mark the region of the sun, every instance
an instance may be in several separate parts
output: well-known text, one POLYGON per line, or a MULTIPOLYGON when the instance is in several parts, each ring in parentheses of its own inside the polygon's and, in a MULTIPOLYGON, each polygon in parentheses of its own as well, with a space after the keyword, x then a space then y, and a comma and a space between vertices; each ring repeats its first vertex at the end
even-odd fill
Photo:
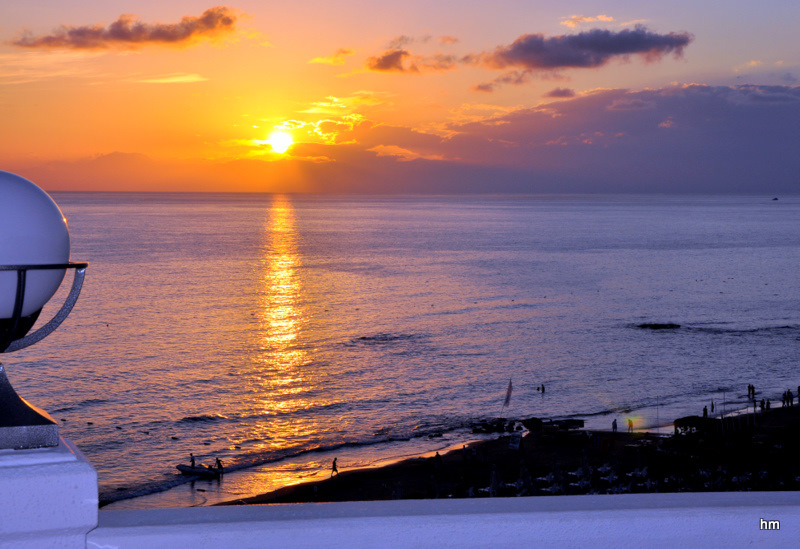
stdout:
POLYGON ((281 131, 275 131, 271 133, 266 141, 272 147, 272 151, 280 154, 285 153, 294 142, 292 136, 288 133, 281 131))

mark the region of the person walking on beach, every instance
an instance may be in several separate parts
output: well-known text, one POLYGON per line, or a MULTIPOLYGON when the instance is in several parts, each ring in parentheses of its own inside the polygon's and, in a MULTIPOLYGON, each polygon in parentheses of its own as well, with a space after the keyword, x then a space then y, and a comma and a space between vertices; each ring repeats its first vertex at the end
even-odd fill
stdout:
POLYGON ((196 465, 195 458, 193 455, 193 453, 190 453, 190 464, 193 469, 196 465))
POLYGON ((617 422, 616 417, 612 422, 612 432, 616 433, 617 431, 617 422))
POLYGON ((707 418, 708 416, 708 410, 707 406, 704 406, 703 411, 703 418, 707 418))
POLYGON ((629 418, 627 421, 628 427, 628 432, 633 432, 633 423, 632 419, 629 418))
POLYGON ((223 465, 221 460, 217 457, 215 460, 215 467, 218 469, 220 476, 223 472, 223 465))
POLYGON ((333 478, 334 474, 338 476, 337 458, 334 458, 332 463, 331 470, 331 475, 329 475, 333 478))

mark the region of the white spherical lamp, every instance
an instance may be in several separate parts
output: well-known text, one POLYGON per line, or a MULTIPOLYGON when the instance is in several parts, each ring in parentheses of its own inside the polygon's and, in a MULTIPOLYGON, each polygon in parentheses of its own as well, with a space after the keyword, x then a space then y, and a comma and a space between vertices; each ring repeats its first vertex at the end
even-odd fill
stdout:
MULTIPOLYGON (((48 194, 28 180, 8 172, 0 171, 0 265, 32 265, 63 264, 69 261, 70 243, 66 220, 57 205, 48 194)), ((21 315, 25 317, 38 313, 59 287, 63 279, 65 269, 32 271, 28 273, 21 315)), ((11 319, 14 310, 17 279, 15 272, 0 272, 0 319, 11 319)))
MULTIPOLYGON (((87 264, 69 262, 70 240, 65 218, 56 204, 44 191, 28 180, 11 173, 0 171, 0 353, 12 352, 34 344, 56 329, 68 315, 78 298, 87 264), (32 333, 28 333, 36 322, 43 307, 54 294, 63 280, 66 269, 74 269, 75 275, 72 288, 61 307, 51 320, 32 333)), ((0 363, 0 449, 31 449, 58 445, 58 433, 56 424, 46 413, 35 408, 17 395, 6 376, 4 366, 0 363)))

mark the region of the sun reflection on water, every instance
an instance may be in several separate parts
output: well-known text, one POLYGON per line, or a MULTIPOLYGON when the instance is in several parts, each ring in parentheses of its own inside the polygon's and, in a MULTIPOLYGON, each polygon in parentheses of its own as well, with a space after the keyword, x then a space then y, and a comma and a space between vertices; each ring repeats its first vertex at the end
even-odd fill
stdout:
POLYGON ((254 369, 250 378, 251 389, 256 398, 258 411, 267 415, 295 410, 304 407, 304 402, 300 395, 307 390, 308 382, 302 368, 310 360, 306 351, 297 345, 305 315, 301 305, 302 286, 298 273, 301 262, 297 249, 297 236, 295 226, 294 209, 289 198, 284 196, 275 196, 266 221, 259 290, 259 299, 257 311, 258 324, 255 345, 256 349, 254 369))
MULTIPOLYGON (((243 404, 243 414, 260 418, 241 435, 243 443, 266 452, 281 451, 291 448, 300 449, 315 445, 320 432, 328 431, 330 426, 322 423, 333 418, 321 418, 305 411, 330 404, 330 397, 321 389, 325 381, 306 344, 312 339, 309 306, 305 288, 294 206, 288 196, 275 195, 266 216, 261 258, 258 267, 256 321, 253 332, 251 360, 245 380, 248 395, 243 404)), ((307 471, 292 471, 290 467, 281 478, 284 484, 291 484, 301 477, 314 473, 307 471)), ((267 489, 275 483, 273 479, 263 487, 267 489)))

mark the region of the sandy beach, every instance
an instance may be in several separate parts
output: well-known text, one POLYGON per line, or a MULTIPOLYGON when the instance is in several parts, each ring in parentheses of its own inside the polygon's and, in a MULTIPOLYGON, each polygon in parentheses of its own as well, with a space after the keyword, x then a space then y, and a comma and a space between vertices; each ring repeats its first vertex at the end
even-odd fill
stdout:
MULTIPOLYGON (((527 429, 499 434, 494 439, 473 443, 440 455, 413 458, 379 468, 347 470, 324 480, 286 487, 254 497, 225 502, 220 505, 346 501, 365 500, 537 496, 572 494, 604 494, 657 492, 750 491, 800 490, 800 468, 796 459, 799 450, 800 406, 773 409, 765 413, 733 415, 723 420, 693 416, 675 421, 681 432, 669 435, 640 432, 591 431, 558 422, 525 421, 527 429)), ((505 427, 515 429, 513 422, 505 427)))

